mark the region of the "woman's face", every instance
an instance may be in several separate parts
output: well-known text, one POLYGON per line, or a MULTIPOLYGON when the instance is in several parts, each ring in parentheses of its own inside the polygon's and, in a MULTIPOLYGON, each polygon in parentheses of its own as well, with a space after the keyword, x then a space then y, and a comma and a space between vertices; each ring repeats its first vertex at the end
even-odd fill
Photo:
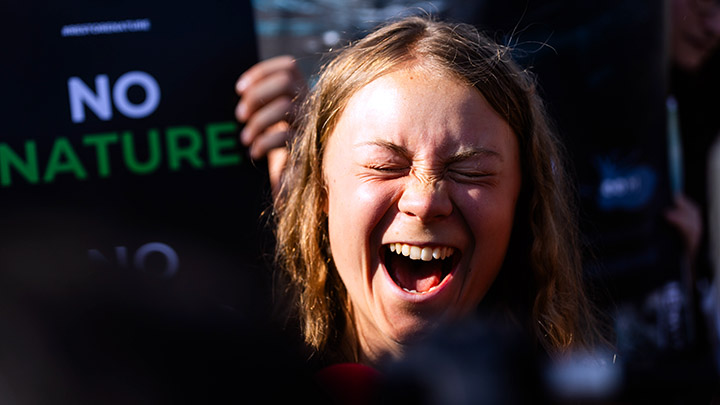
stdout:
POLYGON ((417 70, 402 70, 379 78, 359 90, 349 101, 328 141, 324 157, 324 175, 328 192, 327 209, 332 257, 352 302, 363 355, 371 362, 386 354, 399 355, 404 344, 432 329, 439 322, 468 314, 478 305, 500 270, 510 237, 516 201, 521 187, 521 173, 517 140, 509 126, 489 105, 479 91, 445 76, 433 75, 417 70))

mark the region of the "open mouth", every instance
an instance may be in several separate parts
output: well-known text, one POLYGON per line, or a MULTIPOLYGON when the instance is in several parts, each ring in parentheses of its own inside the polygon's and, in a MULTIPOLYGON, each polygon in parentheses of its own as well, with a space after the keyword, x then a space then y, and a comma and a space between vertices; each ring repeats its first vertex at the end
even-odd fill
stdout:
POLYGON ((450 274, 459 255, 453 247, 423 247, 399 243, 392 243, 385 246, 384 263, 389 275, 395 283, 406 292, 421 294, 430 292, 439 286, 446 277, 450 274))

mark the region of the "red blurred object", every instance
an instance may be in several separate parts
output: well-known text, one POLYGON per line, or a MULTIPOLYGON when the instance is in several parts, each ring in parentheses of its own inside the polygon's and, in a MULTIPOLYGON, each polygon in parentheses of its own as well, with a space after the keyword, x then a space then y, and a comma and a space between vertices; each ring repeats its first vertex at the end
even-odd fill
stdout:
POLYGON ((340 363, 321 369, 315 376, 320 387, 326 391, 333 403, 352 405, 372 404, 377 392, 381 376, 379 372, 373 368, 365 365, 354 363, 340 363))

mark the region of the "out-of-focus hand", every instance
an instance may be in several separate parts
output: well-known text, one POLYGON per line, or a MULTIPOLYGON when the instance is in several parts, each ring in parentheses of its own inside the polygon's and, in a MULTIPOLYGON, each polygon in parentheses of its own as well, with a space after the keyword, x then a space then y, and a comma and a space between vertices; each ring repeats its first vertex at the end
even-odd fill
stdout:
POLYGON ((669 209, 665 211, 665 218, 671 224, 680 232, 685 245, 686 252, 691 263, 695 262, 699 250, 703 229, 702 215, 699 206, 689 198, 683 194, 679 194, 675 196, 675 205, 669 209))
POLYGON ((291 123, 295 108, 294 103, 298 95, 306 91, 306 83, 294 60, 291 56, 278 56, 258 63, 242 74, 236 83, 236 92, 241 97, 235 112, 237 120, 246 124, 240 135, 241 143, 249 148, 249 152, 252 159, 270 158, 269 151, 275 148, 284 147, 293 136, 291 123))

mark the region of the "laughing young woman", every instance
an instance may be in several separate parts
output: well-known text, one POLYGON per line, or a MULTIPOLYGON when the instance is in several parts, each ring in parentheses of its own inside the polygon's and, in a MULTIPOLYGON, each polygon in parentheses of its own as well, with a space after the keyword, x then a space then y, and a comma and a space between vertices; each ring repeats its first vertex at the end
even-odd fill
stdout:
POLYGON ((571 190, 557 139, 552 131, 532 77, 513 62, 508 48, 493 43, 468 25, 439 22, 413 16, 385 26, 338 53, 325 67, 303 106, 275 207, 278 266, 287 274, 289 296, 305 340, 325 363, 354 362, 373 366, 389 358, 400 358, 409 345, 443 325, 482 311, 524 328, 543 351, 555 357, 575 348, 591 348, 602 339, 583 288, 571 190))

